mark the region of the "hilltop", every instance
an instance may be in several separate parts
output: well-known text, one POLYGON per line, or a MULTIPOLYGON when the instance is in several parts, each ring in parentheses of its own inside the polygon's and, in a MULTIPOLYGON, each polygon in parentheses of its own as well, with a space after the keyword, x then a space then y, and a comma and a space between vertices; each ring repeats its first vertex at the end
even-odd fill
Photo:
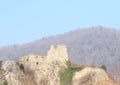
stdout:
POLYGON ((65 44, 68 48, 68 52, 69 60, 73 63, 79 65, 89 65, 87 66, 94 65, 98 66, 105 65, 107 68, 108 72, 120 81, 120 68, 119 70, 120 64, 120 43, 120 31, 103 27, 90 27, 92 28, 80 29, 79 29, 66 33, 60 35, 43 38, 39 40, 25 44, 21 45, 17 45, 2 47, 0 49, 0 59, 4 61, 5 60, 17 60, 22 56, 30 54, 35 54, 33 53, 39 54, 43 56, 47 54, 47 51, 52 43, 55 47, 59 44, 65 44))

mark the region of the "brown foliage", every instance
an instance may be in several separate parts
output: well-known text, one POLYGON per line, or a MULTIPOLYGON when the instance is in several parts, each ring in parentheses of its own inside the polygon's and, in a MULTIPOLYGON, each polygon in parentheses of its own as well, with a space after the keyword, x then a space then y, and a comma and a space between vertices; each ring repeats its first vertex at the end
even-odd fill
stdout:
POLYGON ((23 85, 36 85, 35 81, 28 75, 27 75, 21 80, 23 85))

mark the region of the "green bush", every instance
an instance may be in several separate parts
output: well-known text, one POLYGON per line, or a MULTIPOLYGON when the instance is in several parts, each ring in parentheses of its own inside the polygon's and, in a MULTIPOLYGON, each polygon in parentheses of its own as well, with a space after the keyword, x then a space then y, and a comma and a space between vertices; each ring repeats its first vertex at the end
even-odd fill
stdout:
POLYGON ((0 59, 0 70, 2 66, 2 61, 0 59))
POLYGON ((69 69, 71 66, 71 65, 70 61, 66 61, 65 63, 69 69))
POLYGON ((64 62, 66 63, 67 67, 61 67, 60 72, 60 85, 72 85, 72 79, 76 71, 78 71, 82 69, 82 67, 75 68, 71 67, 71 63, 68 61, 64 62))
POLYGON ((6 79, 4 82, 4 85, 8 85, 8 83, 6 79))
POLYGON ((75 72, 75 70, 69 68, 61 67, 60 72, 60 81, 61 85, 72 85, 72 78, 75 72))
POLYGON ((102 65, 101 68, 105 70, 106 71, 107 71, 107 67, 104 65, 102 65))

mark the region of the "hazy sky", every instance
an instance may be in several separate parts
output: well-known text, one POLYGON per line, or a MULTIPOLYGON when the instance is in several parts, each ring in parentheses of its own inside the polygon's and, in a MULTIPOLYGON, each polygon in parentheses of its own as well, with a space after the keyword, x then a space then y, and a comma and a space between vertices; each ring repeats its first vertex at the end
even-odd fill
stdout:
POLYGON ((100 26, 111 27, 119 29, 120 27, 120 0, 0 0, 0 47, 3 46, 13 44, 21 44, 36 40, 47 36, 54 35, 66 32, 78 28, 82 28, 94 26, 100 26))

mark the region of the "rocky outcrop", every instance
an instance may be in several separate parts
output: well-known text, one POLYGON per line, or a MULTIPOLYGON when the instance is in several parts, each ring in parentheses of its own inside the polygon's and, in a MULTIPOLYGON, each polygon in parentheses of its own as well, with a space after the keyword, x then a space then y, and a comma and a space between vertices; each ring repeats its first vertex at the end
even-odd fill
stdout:
POLYGON ((58 45, 56 48, 52 45, 49 50, 46 56, 41 56, 36 54, 32 54, 27 56, 23 56, 18 62, 17 64, 15 61, 7 61, 4 65, 4 69, 9 72, 8 73, 6 76, 6 80, 7 79, 9 85, 27 85, 24 83, 33 81, 31 85, 60 85, 60 78, 59 71, 61 66, 66 66, 64 62, 68 60, 67 50, 66 46, 62 45, 58 45), (26 80, 26 81, 23 80, 27 79, 26 80))
POLYGON ((20 64, 24 66, 25 75, 26 74, 30 75, 32 76, 34 80, 37 84, 37 85, 41 84, 40 85, 44 84, 45 85, 60 85, 56 83, 60 83, 59 80, 59 73, 58 75, 60 67, 59 66, 57 62, 59 61, 49 62, 48 61, 47 63, 46 58, 44 58, 38 55, 28 55, 30 56, 26 56, 20 59, 20 64))
POLYGON ((22 70, 20 69, 19 65, 20 64, 14 61, 6 61, 4 65, 4 70, 6 71, 5 76, 6 79, 8 83, 8 85, 23 85, 21 81, 20 80, 25 76, 22 70))
POLYGON ((4 85, 6 82, 7 84, 6 79, 4 73, 5 75, 5 71, 2 69, 0 69, 0 85, 4 85))
MULTIPOLYGON (((18 62, 12 61, 6 61, 3 67, 4 67, 5 72, 3 73, 4 75, 5 80, 7 80, 8 85, 60 85, 60 73, 59 75, 60 68, 64 66, 66 68, 67 68, 67 64, 66 66, 65 62, 68 61, 68 57, 67 50, 66 46, 62 45, 59 45, 56 47, 55 48, 52 44, 46 56, 41 56, 36 54, 32 54, 25 56, 21 57, 21 58, 18 62)), ((83 70, 79 71, 77 71, 73 77, 72 82, 73 85, 117 85, 108 75, 103 69, 95 67, 85 67, 83 70)), ((2 85, 1 83, 0 85, 2 85)))
POLYGON ((95 67, 94 68, 92 67, 85 67, 84 69, 80 71, 75 73, 75 75, 72 80, 73 84, 74 85, 119 85, 117 84, 116 84, 114 80, 110 78, 110 77, 103 69, 95 67))
POLYGON ((61 66, 65 66, 65 63, 64 62, 68 60, 67 50, 66 46, 62 45, 59 45, 55 48, 52 44, 47 54, 47 56, 31 55, 25 56, 20 59, 20 64, 24 65, 24 70, 32 70, 34 74, 34 76, 33 74, 35 82, 39 85, 40 83, 40 85, 44 83, 46 85, 60 85, 60 81, 59 72, 61 66))

